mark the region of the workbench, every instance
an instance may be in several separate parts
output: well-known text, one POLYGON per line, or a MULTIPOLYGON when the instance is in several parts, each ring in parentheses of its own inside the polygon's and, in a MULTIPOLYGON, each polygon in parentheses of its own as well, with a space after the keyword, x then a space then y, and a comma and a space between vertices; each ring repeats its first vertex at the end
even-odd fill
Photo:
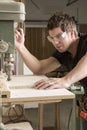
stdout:
MULTIPOLYGON (((55 107, 55 129, 57 130, 61 130, 60 127, 60 116, 59 105, 62 100, 66 99, 69 100, 67 99, 72 99, 74 104, 75 95, 76 94, 74 94, 68 90, 66 89, 59 89, 43 90, 38 90, 33 88, 32 86, 34 86, 34 83, 39 80, 44 78, 48 78, 44 76, 29 75, 31 76, 13 76, 11 80, 12 81, 6 81, 7 87, 9 88, 8 92, 10 93, 6 95, 10 95, 10 96, 5 97, 7 96, 5 95, 3 96, 2 94, 2 105, 7 104, 17 104, 32 103, 30 102, 34 103, 38 103, 39 120, 38 123, 38 130, 43 130, 43 105, 46 104, 50 103, 54 103, 55 107)), ((73 126, 75 126, 75 113, 73 108, 73 126)), ((75 130, 75 127, 72 129, 75 130)))

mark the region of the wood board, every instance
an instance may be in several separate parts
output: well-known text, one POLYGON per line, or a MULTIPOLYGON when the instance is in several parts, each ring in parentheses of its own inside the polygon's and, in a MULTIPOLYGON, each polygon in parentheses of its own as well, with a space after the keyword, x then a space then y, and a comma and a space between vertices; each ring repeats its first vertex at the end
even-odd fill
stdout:
POLYGON ((59 102, 59 100, 66 99, 71 99, 75 98, 75 95, 73 93, 66 89, 58 89, 42 90, 34 89, 33 87, 36 81, 38 81, 42 79, 46 79, 48 77, 44 76, 40 75, 42 76, 30 75, 28 76, 13 76, 11 80, 12 81, 6 81, 6 85, 8 86, 10 94, 9 98, 3 98, 2 102, 3 101, 4 102, 8 102, 12 103, 14 102, 19 103, 23 102, 21 103, 28 102, 40 102, 38 103, 43 102, 45 103, 50 102, 59 102))
POLYGON ((36 82, 42 79, 46 79, 47 77, 43 75, 38 76, 36 75, 15 75, 17 76, 12 76, 11 80, 10 81, 6 81, 7 86, 11 89, 28 89, 34 87, 35 82, 36 82))
POLYGON ((41 79, 47 78, 47 77, 43 75, 39 76, 35 75, 15 75, 13 76, 12 76, 10 81, 7 81, 5 77, 5 79, 0 78, 1 83, 0 86, 1 86, 0 89, 0 94, 2 98, 10 98, 11 94, 11 90, 14 89, 15 92, 16 89, 20 89, 21 92, 21 89, 28 89, 33 87, 36 81, 39 81, 41 79))
POLYGON ((10 97, 10 92, 8 86, 6 84, 6 80, 4 76, 0 76, 0 97, 5 98, 6 98, 10 97))

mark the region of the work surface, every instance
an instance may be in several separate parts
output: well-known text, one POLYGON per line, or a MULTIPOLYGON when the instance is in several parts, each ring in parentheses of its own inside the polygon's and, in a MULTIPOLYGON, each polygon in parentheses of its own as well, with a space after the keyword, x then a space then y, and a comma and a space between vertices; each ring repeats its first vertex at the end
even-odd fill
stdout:
POLYGON ((34 86, 34 83, 39 80, 41 79, 48 78, 44 76, 39 76, 31 75, 29 76, 13 76, 11 80, 12 81, 7 81, 7 83, 6 83, 9 89, 8 91, 10 92, 10 97, 6 98, 2 98, 2 102, 5 103, 9 102, 13 103, 16 102, 14 103, 33 102, 38 102, 38 103, 47 101, 50 102, 54 102, 55 99, 55 102, 58 102, 58 100, 67 99, 71 99, 75 98, 75 95, 73 93, 66 89, 60 89, 44 90, 38 90, 33 88, 32 86, 34 86))
MULTIPOLYGON (((41 79, 45 79, 48 77, 44 76, 39 76, 31 75, 29 76, 13 76, 11 80, 12 81, 6 81, 7 88, 7 92, 9 92, 8 96, 4 98, 3 96, 2 101, 2 103, 3 105, 8 103, 15 104, 22 104, 32 102, 37 103, 39 104, 38 111, 38 128, 39 130, 43 130, 43 104, 46 103, 44 104, 50 103, 54 103, 55 107, 55 108, 54 112, 56 113, 55 116, 55 128, 56 130, 60 130, 60 119, 59 112, 60 114, 59 109, 59 103, 57 103, 62 101, 60 100, 67 99, 74 99, 75 97, 75 95, 73 93, 66 89, 56 89, 46 90, 42 90, 34 89, 33 87, 36 81, 40 80, 41 79)), ((6 94, 5 92, 4 94, 6 94)), ((72 123, 74 124, 76 123, 72 123)), ((76 125, 72 125, 74 126, 76 125)), ((6 93, 6 90, 5 91, 6 93)))

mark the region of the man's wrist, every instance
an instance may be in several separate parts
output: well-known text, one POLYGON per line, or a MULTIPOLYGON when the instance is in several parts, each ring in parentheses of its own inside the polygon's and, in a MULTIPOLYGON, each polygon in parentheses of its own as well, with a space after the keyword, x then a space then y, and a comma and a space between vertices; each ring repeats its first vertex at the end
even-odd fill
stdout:
POLYGON ((66 88, 69 88, 71 85, 72 84, 70 78, 66 76, 64 76, 65 84, 66 88))

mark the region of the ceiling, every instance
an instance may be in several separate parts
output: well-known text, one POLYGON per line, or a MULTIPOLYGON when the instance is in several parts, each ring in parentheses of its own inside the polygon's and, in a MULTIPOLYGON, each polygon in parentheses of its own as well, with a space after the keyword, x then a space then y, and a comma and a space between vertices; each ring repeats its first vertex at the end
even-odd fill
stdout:
POLYGON ((53 14, 55 11, 58 12, 64 11, 63 10, 67 5, 68 1, 71 1, 69 2, 74 1, 78 1, 76 0, 26 0, 26 20, 44 20, 48 19, 49 15, 53 14))
POLYGON ((58 12, 65 12, 67 13, 68 11, 68 14, 72 14, 71 15, 76 17, 76 20, 83 22, 86 22, 87 24, 87 19, 86 19, 87 17, 85 12, 87 9, 87 0, 26 0, 26 7, 25 5, 26 11, 26 21, 31 21, 29 22, 36 21, 46 21, 50 18, 49 17, 53 15, 53 13, 58 12), (68 6, 66 5, 69 4, 68 6))

